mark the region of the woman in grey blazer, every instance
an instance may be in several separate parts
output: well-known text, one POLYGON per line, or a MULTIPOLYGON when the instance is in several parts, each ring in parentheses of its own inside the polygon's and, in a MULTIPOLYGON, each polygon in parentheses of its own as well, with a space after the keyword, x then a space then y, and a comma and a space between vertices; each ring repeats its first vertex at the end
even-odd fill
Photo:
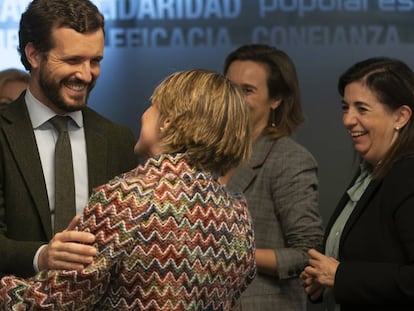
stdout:
POLYGON ((247 199, 249 209, 253 220, 257 250, 256 255, 258 274, 253 282, 241 297, 241 306, 243 311, 290 310, 306 310, 306 298, 299 282, 298 276, 307 262, 307 250, 318 246, 322 243, 323 229, 318 210, 318 186, 316 161, 308 151, 289 137, 303 119, 300 103, 299 87, 295 67, 292 61, 284 52, 265 45, 247 45, 239 48, 228 55, 224 65, 224 73, 233 82, 241 87, 245 95, 250 110, 252 124, 253 154, 249 163, 237 169, 227 185, 233 191, 243 192, 247 199))

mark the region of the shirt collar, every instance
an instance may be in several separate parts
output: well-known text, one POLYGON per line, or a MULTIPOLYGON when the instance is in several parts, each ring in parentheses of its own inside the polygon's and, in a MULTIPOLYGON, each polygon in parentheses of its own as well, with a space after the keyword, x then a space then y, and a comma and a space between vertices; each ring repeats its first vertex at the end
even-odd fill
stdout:
MULTIPOLYGON (((31 119, 32 125, 34 129, 38 128, 48 121, 50 119, 56 115, 56 113, 48 107, 40 102, 40 101, 36 99, 28 88, 25 95, 25 99, 28 111, 31 119)), ((64 115, 70 116, 78 127, 81 128, 83 127, 83 118, 82 113, 79 109, 79 111, 70 112, 64 115)))
POLYGON ((369 164, 364 161, 360 165, 360 174, 356 180, 353 186, 348 189, 347 192, 349 196, 351 201, 355 202, 359 201, 360 197, 361 197, 368 186, 372 179, 372 168, 369 164))

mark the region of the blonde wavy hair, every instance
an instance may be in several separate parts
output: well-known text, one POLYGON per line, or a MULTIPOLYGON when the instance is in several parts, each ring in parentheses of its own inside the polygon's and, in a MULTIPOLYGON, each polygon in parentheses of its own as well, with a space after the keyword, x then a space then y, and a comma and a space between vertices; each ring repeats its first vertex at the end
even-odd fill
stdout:
POLYGON ((222 75, 206 70, 189 70, 172 74, 159 84, 151 97, 151 101, 160 110, 160 121, 169 118, 170 124, 161 134, 163 152, 170 153, 176 153, 181 152, 186 153, 190 162, 197 167, 211 171, 219 176, 225 175, 231 168, 238 166, 243 161, 247 160, 251 153, 249 112, 241 90, 222 75))

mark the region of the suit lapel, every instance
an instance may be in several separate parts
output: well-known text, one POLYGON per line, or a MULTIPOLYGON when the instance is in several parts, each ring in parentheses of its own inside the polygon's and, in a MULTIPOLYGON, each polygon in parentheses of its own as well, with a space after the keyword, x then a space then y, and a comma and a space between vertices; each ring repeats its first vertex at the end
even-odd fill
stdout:
MULTIPOLYGON (((375 192, 376 189, 380 186, 381 182, 377 181, 371 181, 358 202, 355 207, 346 223, 341 235, 340 244, 341 245, 360 216, 363 211, 364 211, 375 192)), ((324 239, 324 245, 326 245, 326 240, 332 227, 344 208, 348 202, 350 198, 346 190, 337 205, 337 206, 329 220, 326 227, 326 233, 324 239)), ((352 181, 347 188, 348 190, 354 184, 361 172, 359 169, 352 181)))
POLYGON ((87 152, 88 178, 89 195, 91 193, 92 189, 107 179, 108 155, 106 151, 107 149, 107 139, 105 136, 106 132, 105 129, 96 118, 89 108, 85 108, 83 111, 84 125, 85 136, 87 152))
POLYGON ((381 181, 375 181, 375 180, 370 182, 370 183, 357 203, 348 220, 346 223, 341 236, 340 243, 341 246, 342 245, 344 241, 347 237, 352 228, 358 220, 362 213, 367 207, 372 197, 376 192, 381 183, 381 181))
MULTIPOLYGON (((342 211, 345 207, 350 198, 347 192, 348 191, 345 191, 332 214, 327 224, 326 229, 327 234, 325 235, 325 239, 324 243, 326 243, 326 240, 330 231, 336 220, 339 216, 342 211)), ((346 189, 348 189, 354 184, 360 173, 360 169, 358 171, 346 189)))
POLYGON ((257 175, 255 170, 263 165, 270 152, 275 141, 270 139, 265 136, 259 136, 253 145, 253 153, 251 158, 248 164, 241 164, 237 169, 231 179, 228 185, 230 189, 234 189, 238 192, 245 192, 253 182, 257 175))
POLYGON ((228 188, 235 192, 245 192, 246 190, 249 186, 254 180, 256 176, 256 174, 254 170, 249 166, 245 164, 244 164, 239 167, 236 170, 234 174, 228 183, 228 188))
POLYGON ((52 232, 50 214, 50 210, 41 162, 37 147, 33 130, 29 115, 24 100, 23 94, 16 103, 4 112, 2 116, 3 122, 2 128, 6 139, 10 147, 11 153, 14 157, 21 175, 25 182, 40 216, 47 238, 51 240, 52 232))

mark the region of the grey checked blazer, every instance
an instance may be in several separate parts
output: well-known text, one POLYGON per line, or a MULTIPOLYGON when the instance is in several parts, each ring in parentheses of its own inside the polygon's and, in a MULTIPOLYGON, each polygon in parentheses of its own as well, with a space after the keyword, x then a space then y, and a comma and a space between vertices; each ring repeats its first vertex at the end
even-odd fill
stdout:
POLYGON ((260 136, 253 144, 253 155, 248 166, 239 167, 228 184, 231 191, 244 192, 253 221, 256 243, 256 248, 266 248, 275 250, 278 266, 278 278, 258 273, 254 281, 241 296, 242 311, 261 311, 304 310, 306 306, 306 296, 299 282, 298 276, 306 264, 308 258, 306 252, 309 248, 321 247, 323 237, 323 230, 322 223, 318 210, 318 193, 317 164, 312 155, 303 147, 287 136, 274 141, 266 136, 260 136))

